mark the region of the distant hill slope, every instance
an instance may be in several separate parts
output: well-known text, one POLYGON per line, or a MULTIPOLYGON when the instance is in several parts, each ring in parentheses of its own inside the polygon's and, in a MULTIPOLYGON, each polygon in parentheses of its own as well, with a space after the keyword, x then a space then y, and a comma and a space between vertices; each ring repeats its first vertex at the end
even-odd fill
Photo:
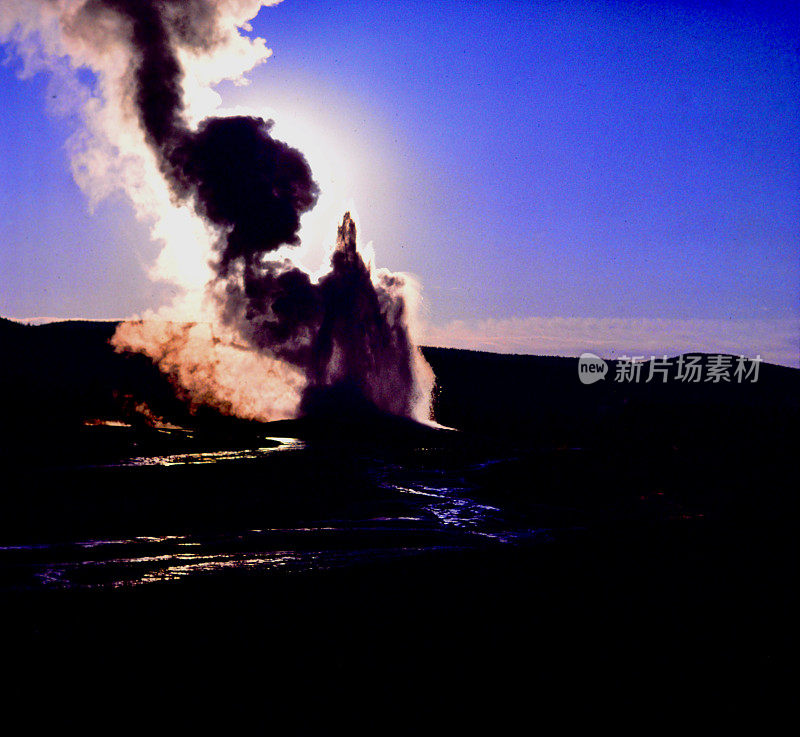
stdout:
MULTIPOLYGON (((679 446, 708 447, 795 447, 800 409, 800 370, 762 363, 757 383, 644 383, 621 383, 614 381, 615 364, 611 362, 607 379, 587 386, 578 380, 577 358, 508 355, 429 347, 422 350, 436 373, 435 413, 437 421, 478 436, 538 447, 654 448, 679 446)), ((88 420, 101 417, 146 425, 154 415, 183 426, 211 425, 226 421, 213 409, 194 414, 179 400, 167 379, 143 355, 117 354, 108 343, 117 325, 113 322, 68 321, 29 327, 0 317, 0 377, 5 392, 0 415, 4 427, 20 437, 41 433, 44 426, 54 433, 82 426, 88 420)))
POLYGON ((796 437, 796 424, 800 410, 800 370, 761 363, 757 382, 737 383, 731 373, 731 381, 716 383, 675 381, 677 358, 671 359, 668 382, 647 381, 648 365, 643 366, 640 381, 631 383, 615 381, 617 362, 609 361, 608 378, 587 386, 578 381, 578 358, 510 355, 428 347, 423 350, 437 377, 436 414, 439 422, 461 428, 520 438, 547 445, 603 447, 623 442, 634 447, 655 443, 667 444, 740 445, 766 442, 782 443, 784 438, 796 437))
POLYGON ((120 419, 125 416, 135 415, 134 407, 137 402, 146 402, 166 414, 183 419, 189 416, 187 409, 176 397, 172 386, 149 359, 141 355, 116 353, 108 342, 116 330, 117 322, 69 321, 30 326, 2 319, 0 323, 0 353, 3 357, 0 374, 5 393, 2 415, 6 422, 18 423, 46 421, 58 425, 69 424, 99 417, 120 419))

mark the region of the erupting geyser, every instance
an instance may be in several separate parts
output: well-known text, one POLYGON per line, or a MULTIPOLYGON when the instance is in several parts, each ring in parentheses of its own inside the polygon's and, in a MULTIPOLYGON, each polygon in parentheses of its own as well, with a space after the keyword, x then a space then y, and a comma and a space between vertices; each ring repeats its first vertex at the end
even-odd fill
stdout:
POLYGON ((213 404, 232 413, 263 419, 286 417, 313 409, 332 395, 415 419, 428 420, 433 374, 409 336, 409 285, 405 276, 367 267, 356 248, 356 226, 349 213, 344 215, 328 272, 316 281, 278 249, 299 244, 300 218, 317 203, 319 192, 304 154, 271 136, 273 122, 257 116, 206 117, 193 124, 186 82, 199 83, 193 64, 205 70, 207 86, 226 78, 237 78, 269 55, 261 39, 245 38, 238 33, 265 3, 242 0, 37 0, 10 3, 0 31, 16 40, 23 56, 67 60, 72 71, 89 66, 97 74, 98 88, 82 105, 86 128, 82 151, 73 155, 77 178, 90 190, 124 187, 142 214, 156 221, 154 229, 162 240, 168 210, 182 208, 195 215, 209 247, 199 257, 211 264, 201 315, 174 308, 159 317, 124 323, 114 337, 117 348, 148 353, 193 402, 213 404), (142 194, 167 184, 167 199, 142 194), (209 58, 224 72, 210 73, 209 58), (123 174, 114 182, 115 167, 123 174))
POLYGON ((303 393, 301 411, 308 411, 332 401, 357 405, 367 402, 386 412, 421 419, 419 409, 426 406, 430 392, 424 359, 410 340, 403 294, 405 283, 402 276, 385 271, 371 272, 356 249, 356 225, 347 212, 338 230, 336 246, 332 254, 330 270, 316 283, 303 271, 287 260, 275 261, 256 259, 252 265, 220 271, 218 278, 224 282, 220 298, 222 319, 252 345, 301 369, 308 383, 303 393))
POLYGON ((415 361, 422 360, 410 342, 404 314, 405 306, 399 289, 402 285, 397 276, 386 273, 379 274, 375 284, 356 247, 356 228, 348 212, 338 230, 337 244, 331 260, 332 270, 320 280, 321 318, 314 342, 309 370, 310 386, 303 403, 309 408, 330 388, 351 393, 358 399, 365 399, 382 409, 400 415, 413 416, 415 408, 424 398, 415 382, 415 361))

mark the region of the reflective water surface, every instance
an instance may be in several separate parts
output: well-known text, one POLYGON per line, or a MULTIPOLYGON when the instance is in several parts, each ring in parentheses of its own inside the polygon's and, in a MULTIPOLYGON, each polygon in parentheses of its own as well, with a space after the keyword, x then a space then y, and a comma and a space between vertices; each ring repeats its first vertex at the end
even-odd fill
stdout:
MULTIPOLYGON (((251 529, 205 529, 201 532, 150 535, 145 528, 140 535, 55 540, 0 546, 0 589, 70 588, 139 586, 156 582, 176 581, 223 572, 245 575, 316 570, 413 555, 423 551, 467 548, 547 539, 547 530, 525 528, 498 507, 476 498, 466 469, 438 467, 435 463, 401 464, 364 456, 357 461, 367 488, 360 490, 367 502, 344 506, 342 516, 308 519, 316 510, 310 505, 297 525, 282 524, 251 529)), ((96 467, 97 473, 164 467, 170 474, 199 465, 237 469, 244 464, 256 464, 278 454, 293 454, 296 461, 304 464, 307 452, 304 442, 290 438, 269 438, 269 446, 245 450, 225 450, 132 458, 96 467)), ((269 475, 269 467, 255 466, 253 476, 269 475)), ((307 489, 296 490, 301 500, 307 489)), ((112 484, 107 494, 116 494, 112 484)))

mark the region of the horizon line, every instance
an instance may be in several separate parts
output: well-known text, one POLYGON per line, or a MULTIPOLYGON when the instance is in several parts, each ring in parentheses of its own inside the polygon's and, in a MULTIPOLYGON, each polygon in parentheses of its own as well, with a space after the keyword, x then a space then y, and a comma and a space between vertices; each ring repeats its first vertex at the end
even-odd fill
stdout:
MULTIPOLYGON (((423 325, 417 342, 420 346, 446 348, 509 355, 577 358, 583 353, 591 353, 611 361, 624 357, 646 360, 655 357, 675 357, 689 354, 724 355, 760 357, 764 362, 796 369, 800 368, 800 318, 629 318, 565 317, 561 316, 473 320, 453 320, 441 325, 423 325), (754 330, 768 325, 772 330, 754 330)), ((3 318, 20 324, 33 326, 64 322, 81 322, 113 323, 159 318, 128 317, 120 318, 35 316, 3 318)))

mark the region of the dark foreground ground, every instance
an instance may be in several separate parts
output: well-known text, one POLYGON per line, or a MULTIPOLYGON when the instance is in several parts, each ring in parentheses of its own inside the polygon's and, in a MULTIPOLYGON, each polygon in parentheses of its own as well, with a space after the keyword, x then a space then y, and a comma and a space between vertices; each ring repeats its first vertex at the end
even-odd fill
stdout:
POLYGON ((796 474, 798 371, 767 366, 752 387, 584 387, 577 382, 575 361, 428 350, 439 380, 438 419, 460 433, 431 433, 365 419, 261 426, 207 414, 191 415, 141 357, 118 357, 105 346, 113 326, 90 324, 32 328, 3 324, 4 383, 13 388, 4 409, 3 486, 0 501, 0 578, 4 721, 19 715, 32 733, 41 721, 62 730, 69 724, 113 734, 129 729, 183 733, 210 727, 223 734, 491 734, 608 731, 658 732, 666 722, 690 732, 733 725, 772 734, 796 692, 796 474), (288 434, 304 441, 294 445, 266 439, 288 434), (155 427, 154 414, 184 429, 155 427))
POLYGON ((245 724, 258 724, 268 733, 349 734, 366 727, 370 733, 456 734, 478 732, 498 734, 541 728, 549 724, 637 726, 646 734, 668 721, 722 726, 753 715, 768 734, 795 696, 790 634, 796 622, 787 615, 791 586, 787 544, 762 530, 740 529, 744 541, 717 530, 667 526, 599 538, 588 537, 538 549, 429 553, 401 561, 360 563, 343 570, 310 572, 300 576, 238 573, 136 589, 46 592, 8 597, 4 669, 9 681, 5 695, 26 714, 32 727, 42 719, 113 729, 120 724, 154 724, 167 729, 213 723, 238 731, 245 724))

